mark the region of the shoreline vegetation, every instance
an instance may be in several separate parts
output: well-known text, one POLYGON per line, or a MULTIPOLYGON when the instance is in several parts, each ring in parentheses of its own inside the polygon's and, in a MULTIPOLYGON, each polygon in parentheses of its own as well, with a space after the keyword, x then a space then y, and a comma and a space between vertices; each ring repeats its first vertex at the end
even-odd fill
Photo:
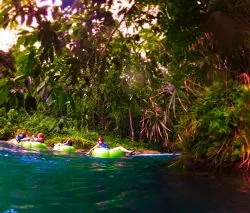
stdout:
POLYGON ((111 148, 119 146, 122 146, 128 149, 134 149, 136 154, 148 154, 171 153, 182 153, 182 155, 178 157, 171 167, 177 167, 188 170, 195 171, 202 171, 204 170, 209 171, 234 168, 243 169, 239 167, 241 160, 239 157, 237 161, 214 162, 210 159, 203 156, 196 158, 194 154, 182 152, 189 149, 185 148, 186 143, 179 144, 175 141, 170 143, 171 147, 163 147, 163 143, 158 143, 139 141, 133 141, 129 138, 125 139, 121 137, 119 132, 110 132, 89 130, 87 131, 83 129, 78 130, 75 128, 71 128, 71 122, 67 123, 65 118, 62 126, 62 120, 49 116, 45 116, 39 112, 29 116, 26 112, 18 113, 18 111, 10 110, 6 119, 2 117, 2 122, 3 124, 0 132, 1 139, 8 139, 15 138, 18 133, 25 131, 29 137, 30 136, 39 132, 45 133, 45 143, 51 148, 58 143, 64 143, 69 138, 73 138, 73 145, 78 153, 85 153, 96 144, 99 136, 102 136, 111 148), (61 125, 61 128, 57 127, 61 125))
POLYGON ((122 146, 128 149, 132 150, 136 150, 136 153, 147 153, 149 154, 154 153, 171 152, 175 150, 165 149, 162 142, 151 142, 135 140, 131 140, 129 137, 125 138, 121 136, 121 131, 112 130, 103 131, 101 128, 99 131, 91 130, 87 130, 84 128, 76 128, 74 121, 69 118, 65 117, 56 118, 42 113, 35 113, 30 115, 23 109, 15 110, 11 109, 7 114, 3 113, 6 109, 0 108, 0 138, 6 141, 15 138, 20 133, 24 131, 27 135, 29 137, 36 135, 41 131, 45 136, 45 144, 51 147, 58 143, 65 143, 70 137, 73 141, 73 145, 77 150, 79 152, 84 152, 90 149, 96 145, 98 137, 103 137, 106 143, 112 148, 122 146))

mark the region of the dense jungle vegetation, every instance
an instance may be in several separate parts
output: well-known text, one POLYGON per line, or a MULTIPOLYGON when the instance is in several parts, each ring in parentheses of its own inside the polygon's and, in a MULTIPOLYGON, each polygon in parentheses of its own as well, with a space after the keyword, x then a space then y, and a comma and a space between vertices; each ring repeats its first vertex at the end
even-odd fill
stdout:
POLYGON ((44 131, 48 138, 54 138, 49 143, 69 134, 77 140, 77 146, 88 148, 99 134, 115 135, 119 138, 128 139, 137 147, 141 144, 154 145, 165 151, 182 151, 184 159, 194 161, 198 165, 207 165, 213 168, 229 165, 236 165, 241 168, 248 169, 250 162, 250 104, 249 88, 250 42, 250 1, 243 0, 128 0, 126 4, 120 1, 106 0, 86 0, 64 1, 62 7, 38 6, 35 0, 4 0, 0 6, 0 27, 6 29, 18 29, 18 42, 7 52, 0 53, 0 129, 0 138, 5 139, 10 138, 20 129, 32 132, 44 131))

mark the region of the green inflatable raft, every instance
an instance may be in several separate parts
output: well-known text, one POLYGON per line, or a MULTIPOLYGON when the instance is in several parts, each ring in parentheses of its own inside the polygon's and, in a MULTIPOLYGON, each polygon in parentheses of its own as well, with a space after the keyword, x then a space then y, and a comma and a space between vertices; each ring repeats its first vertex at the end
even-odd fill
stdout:
POLYGON ((46 144, 38 142, 34 142, 27 141, 23 142, 20 142, 19 145, 24 148, 26 149, 30 149, 47 150, 47 148, 48 148, 46 144))
POLYGON ((109 149, 100 148, 96 148, 91 152, 91 156, 93 157, 104 158, 118 158, 125 157, 126 155, 126 153, 121 151, 117 149, 111 149, 107 150, 109 149))
POLYGON ((54 148, 53 146, 53 151, 69 152, 75 152, 76 150, 73 146, 69 146, 61 144, 55 144, 54 148))

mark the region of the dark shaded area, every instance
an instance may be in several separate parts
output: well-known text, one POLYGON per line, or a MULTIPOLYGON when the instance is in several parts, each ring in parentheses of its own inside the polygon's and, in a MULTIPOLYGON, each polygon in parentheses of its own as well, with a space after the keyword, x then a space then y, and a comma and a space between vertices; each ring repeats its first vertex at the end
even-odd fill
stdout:
POLYGON ((30 114, 33 114, 36 110, 37 112, 37 102, 35 98, 30 95, 28 95, 25 100, 25 107, 26 111, 30 114))
POLYGON ((61 8, 64 9, 67 7, 72 5, 73 4, 75 0, 63 0, 62 3, 61 8))

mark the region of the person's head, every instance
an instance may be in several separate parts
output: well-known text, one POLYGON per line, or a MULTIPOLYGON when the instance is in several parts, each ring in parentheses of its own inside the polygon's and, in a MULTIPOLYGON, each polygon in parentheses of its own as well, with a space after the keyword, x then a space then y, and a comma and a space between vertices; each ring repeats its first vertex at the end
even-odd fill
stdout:
POLYGON ((71 142, 72 144, 73 141, 70 137, 67 141, 67 142, 71 142))
POLYGON ((37 136, 37 138, 41 138, 44 139, 44 134, 42 133, 38 133, 37 136))
POLYGON ((98 143, 103 143, 104 141, 105 140, 101 137, 98 138, 98 143))
POLYGON ((23 131, 20 133, 24 136, 22 137, 26 137, 26 133, 27 132, 23 131))
POLYGON ((17 137, 18 142, 19 141, 25 137, 23 134, 19 134, 17 137))

